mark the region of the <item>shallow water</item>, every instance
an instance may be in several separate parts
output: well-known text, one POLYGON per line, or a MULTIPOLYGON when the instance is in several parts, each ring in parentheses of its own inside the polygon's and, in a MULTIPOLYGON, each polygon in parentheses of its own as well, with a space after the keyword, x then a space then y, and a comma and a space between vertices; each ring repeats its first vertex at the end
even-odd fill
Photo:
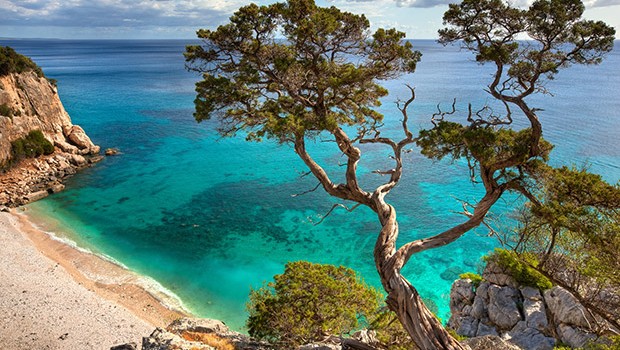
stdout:
MULTIPOLYGON (((182 55, 186 41, 102 41, 16 40, 0 42, 32 57, 50 77, 58 80, 59 94, 74 123, 82 125, 97 145, 121 148, 122 156, 111 157, 71 178, 65 191, 29 206, 30 212, 42 228, 61 234, 83 246, 106 255, 137 272, 154 278, 165 288, 177 294, 196 315, 221 319, 241 331, 246 317, 244 306, 250 287, 257 287, 281 271, 286 261, 299 260, 346 265, 360 272, 366 281, 380 287, 372 259, 372 250, 379 226, 371 211, 361 208, 351 213, 337 210, 320 225, 314 225, 335 201, 319 190, 301 197, 290 196, 316 186, 310 177, 299 178, 306 169, 290 147, 267 142, 249 144, 241 138, 219 139, 209 121, 198 125, 192 118, 195 75, 185 71, 182 55), (50 215, 59 221, 45 220, 50 215)), ((554 164, 589 164, 590 169, 614 183, 620 179, 620 103, 614 94, 620 90, 620 53, 615 50, 603 65, 595 67, 576 67, 563 72, 549 86, 556 96, 535 97, 533 103, 546 109, 541 114, 545 129, 545 137, 557 145, 553 152, 554 164)), ((402 232, 399 243, 441 231, 464 219, 456 213, 461 207, 454 197, 474 200, 481 190, 469 184, 463 163, 431 162, 414 152, 410 154, 402 183, 388 197, 397 208, 402 232)), ((400 117, 393 101, 407 97, 404 81, 416 85, 418 98, 412 113, 412 128, 427 127, 438 102, 447 108, 455 96, 462 111, 469 100, 480 105, 490 100, 482 90, 490 71, 477 65, 468 54, 427 41, 413 42, 425 54, 416 75, 385 83, 391 93, 381 109, 386 116, 386 127, 394 131, 400 117)), ((405 271, 408 278, 433 305, 441 318, 447 321, 449 287, 459 273, 476 269, 480 257, 498 244, 481 228, 449 246, 414 256, 405 271)), ((386 151, 376 147, 361 165, 365 184, 376 184, 380 179, 368 172, 388 163, 386 151)), ((321 162, 337 163, 340 159, 329 144, 318 142, 311 147, 321 162)), ((508 198, 494 211, 500 223, 508 220, 505 213, 517 204, 514 198, 508 198)))

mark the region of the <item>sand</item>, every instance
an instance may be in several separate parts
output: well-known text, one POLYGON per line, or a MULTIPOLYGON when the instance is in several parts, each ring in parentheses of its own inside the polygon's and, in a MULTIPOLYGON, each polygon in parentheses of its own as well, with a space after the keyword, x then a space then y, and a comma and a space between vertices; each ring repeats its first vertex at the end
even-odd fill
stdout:
POLYGON ((29 223, 26 216, 17 213, 19 209, 10 213, 0 212, 0 349, 108 349, 112 346, 130 342, 141 343, 141 338, 148 335, 157 327, 164 327, 173 320, 186 315, 180 311, 170 309, 160 302, 161 296, 156 297, 139 286, 140 277, 108 261, 91 254, 80 251, 52 238, 29 223))

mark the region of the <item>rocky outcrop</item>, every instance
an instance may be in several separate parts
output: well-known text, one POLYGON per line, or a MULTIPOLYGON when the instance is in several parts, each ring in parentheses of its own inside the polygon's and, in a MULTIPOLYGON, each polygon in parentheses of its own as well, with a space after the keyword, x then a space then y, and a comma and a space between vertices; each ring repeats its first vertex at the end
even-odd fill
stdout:
POLYGON ((101 159, 98 155, 100 148, 92 142, 81 127, 73 125, 58 96, 56 87, 45 78, 37 75, 34 71, 17 74, 13 73, 0 77, 0 106, 3 106, 0 118, 0 169, 4 169, 0 174, 0 205, 13 207, 37 200, 63 189, 62 180, 76 173, 78 169, 89 165, 101 159), (11 162, 13 141, 26 137, 33 130, 40 130, 46 139, 56 147, 53 154, 33 159, 27 159, 8 167, 11 162))
MULTIPOLYGON (((499 337, 520 349, 533 350, 551 350, 558 341, 572 347, 582 347, 588 342, 596 339, 594 324, 597 322, 571 293, 561 287, 557 286, 543 292, 535 288, 519 285, 506 269, 490 261, 483 274, 483 280, 477 287, 470 279, 461 279, 454 282, 450 295, 450 308, 452 313, 448 326, 454 329, 458 334, 476 339, 483 337, 499 337)), ((474 349, 483 348, 470 344, 474 349)), ((494 348, 491 344, 488 349, 494 348)))
MULTIPOLYGON (((150 336, 142 338, 142 350, 232 350, 236 349, 253 350, 269 350, 282 348, 268 343, 256 340, 245 335, 231 330, 222 322, 218 320, 194 318, 181 318, 171 323, 166 329, 158 328, 153 331, 150 336)), ((350 339, 345 339, 335 336, 331 336, 320 342, 299 346, 295 350, 373 350, 377 348, 369 344, 377 342, 373 331, 357 331, 350 339)), ((124 346, 129 349, 136 344, 124 344, 111 348, 111 350, 120 349, 124 346)), ((513 350, 510 348, 496 348, 493 350, 513 350)))

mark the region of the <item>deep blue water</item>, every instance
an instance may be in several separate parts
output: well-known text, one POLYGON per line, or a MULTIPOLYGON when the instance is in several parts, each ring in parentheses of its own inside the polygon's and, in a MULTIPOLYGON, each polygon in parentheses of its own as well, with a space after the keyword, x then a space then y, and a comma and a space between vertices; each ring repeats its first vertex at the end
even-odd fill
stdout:
MULTIPOLYGON (((351 213, 336 211, 320 225, 313 224, 332 206, 333 200, 320 191, 296 198, 291 195, 316 186, 311 177, 299 177, 306 170, 291 148, 270 142, 248 143, 242 138, 219 139, 211 122, 197 124, 192 117, 195 82, 199 77, 184 70, 184 41, 122 41, 0 40, 0 45, 8 45, 33 58, 50 77, 58 80, 59 94, 74 123, 82 125, 92 139, 103 147, 119 147, 123 154, 106 160, 70 179, 67 190, 30 206, 33 217, 54 216, 59 222, 40 221, 44 228, 66 236, 83 246, 109 256, 136 271, 155 280, 181 298, 186 306, 197 315, 221 319, 240 330, 246 317, 244 306, 250 287, 257 287, 281 271, 287 261, 302 259, 322 263, 342 264, 359 271, 366 281, 380 287, 372 259, 372 251, 379 226, 371 211, 361 208, 351 213)), ((532 103, 541 106, 545 137, 556 145, 552 155, 554 164, 584 164, 613 183, 620 179, 620 69, 620 52, 615 50, 601 66, 569 68, 548 86, 555 96, 537 96, 532 103)), ((429 127, 429 119, 439 102, 446 108, 457 96, 461 112, 470 101, 480 106, 492 100, 483 91, 491 72, 475 63, 469 54, 452 47, 444 48, 431 41, 413 42, 425 54, 416 74, 384 83, 391 92, 380 109, 386 116, 386 129, 396 130, 400 116, 394 102, 408 97, 404 83, 415 85, 418 97, 411 113, 413 128, 429 127)), ((420 156, 415 148, 408 158, 404 180, 388 197, 398 210, 402 242, 442 231, 462 221, 458 199, 474 200, 481 190, 470 184, 463 163, 432 162, 420 156)), ((437 308, 439 316, 447 321, 449 287, 459 273, 476 269, 480 257, 498 244, 481 228, 448 246, 412 257, 405 274, 437 308)), ((370 185, 380 180, 369 171, 390 166, 385 149, 366 147, 369 158, 362 162, 363 180, 370 185)), ((331 143, 318 142, 311 148, 321 162, 336 164, 341 159, 331 143)), ((505 213, 517 203, 510 197, 498 205, 495 216, 499 222, 508 222, 505 213)), ((337 181, 338 167, 329 167, 337 181)))

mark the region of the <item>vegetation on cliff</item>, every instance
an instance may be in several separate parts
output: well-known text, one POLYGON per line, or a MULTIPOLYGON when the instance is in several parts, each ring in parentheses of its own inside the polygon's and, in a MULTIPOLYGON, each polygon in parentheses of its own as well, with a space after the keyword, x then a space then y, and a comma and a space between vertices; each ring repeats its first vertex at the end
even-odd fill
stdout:
POLYGON ((15 162, 25 158, 34 158, 43 155, 48 155, 54 153, 54 145, 45 138, 41 130, 32 130, 23 138, 18 139, 12 142, 12 161, 15 162))
POLYGON ((13 48, 9 47, 0 47, 0 76, 7 75, 13 73, 21 73, 30 71, 34 71, 39 77, 44 77, 44 74, 41 68, 29 58, 16 52, 13 48))

